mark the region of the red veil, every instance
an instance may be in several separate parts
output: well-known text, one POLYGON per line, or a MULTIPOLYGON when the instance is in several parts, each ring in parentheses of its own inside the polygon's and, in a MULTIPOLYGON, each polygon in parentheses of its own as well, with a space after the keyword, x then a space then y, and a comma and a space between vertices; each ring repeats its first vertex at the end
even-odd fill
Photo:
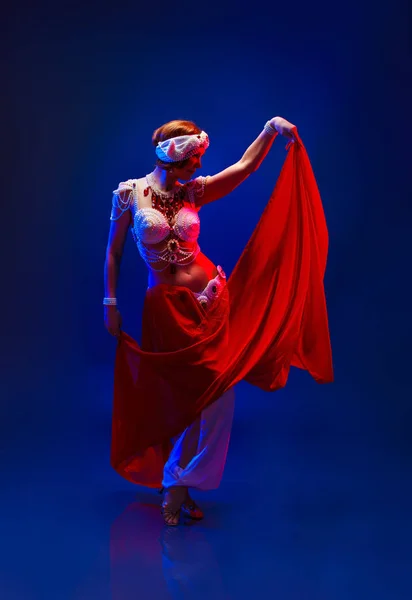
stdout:
POLYGON ((288 153, 273 193, 252 235, 238 261, 221 296, 205 311, 188 288, 161 284, 147 290, 143 312, 142 345, 123 332, 118 343, 115 366, 111 464, 127 480, 150 487, 161 486, 163 468, 171 448, 171 439, 190 425, 204 408, 242 379, 267 391, 275 391, 286 384, 291 365, 307 370, 319 384, 333 381, 333 368, 323 281, 327 258, 328 234, 320 195, 307 153, 296 131, 296 142, 288 145, 288 153))

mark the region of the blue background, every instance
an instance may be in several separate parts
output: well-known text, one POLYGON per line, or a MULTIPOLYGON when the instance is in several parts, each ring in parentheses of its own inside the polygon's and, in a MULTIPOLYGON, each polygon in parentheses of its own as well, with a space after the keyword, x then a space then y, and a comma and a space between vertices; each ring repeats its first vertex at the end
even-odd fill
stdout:
MULTIPOLYGON (((0 597, 5 600, 24 599, 233 598, 264 597, 300 599, 410 598, 411 528, 410 242, 411 238, 410 111, 412 104, 410 7, 400 1, 328 3, 299 1, 281 4, 199 3, 183 1, 176 3, 93 3, 67 2, 9 6, 3 18, 3 175, 1 411, 0 424, 2 467, 0 597), (286 390, 268 395, 243 383, 238 386, 236 414, 225 477, 220 490, 196 496, 208 513, 204 522, 191 528, 180 528, 164 539, 156 494, 122 481, 109 467, 112 372, 115 344, 103 327, 102 279, 112 193, 119 181, 145 175, 155 164, 151 136, 154 129, 172 118, 192 119, 208 132, 211 142, 200 174, 212 174, 238 160, 268 119, 279 114, 297 125, 309 154, 322 196, 330 234, 330 250, 325 284, 329 313, 336 383, 319 387, 304 373, 292 371, 286 390)), ((201 250, 230 274, 269 197, 285 157, 285 141, 279 137, 260 169, 228 197, 202 209, 201 250)), ((126 331, 139 336, 140 314, 147 281, 146 268, 129 238, 125 251, 118 294, 126 331)))

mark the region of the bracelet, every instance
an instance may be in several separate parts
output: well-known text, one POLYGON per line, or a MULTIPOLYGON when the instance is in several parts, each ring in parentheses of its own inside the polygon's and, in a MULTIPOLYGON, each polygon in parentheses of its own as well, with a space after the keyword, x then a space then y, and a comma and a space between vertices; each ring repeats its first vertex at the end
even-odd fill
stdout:
POLYGON ((273 136, 277 135, 277 131, 271 124, 268 120, 264 126, 264 131, 270 135, 273 136))
POLYGON ((108 306, 116 306, 117 304, 117 298, 104 298, 103 301, 103 305, 108 306))

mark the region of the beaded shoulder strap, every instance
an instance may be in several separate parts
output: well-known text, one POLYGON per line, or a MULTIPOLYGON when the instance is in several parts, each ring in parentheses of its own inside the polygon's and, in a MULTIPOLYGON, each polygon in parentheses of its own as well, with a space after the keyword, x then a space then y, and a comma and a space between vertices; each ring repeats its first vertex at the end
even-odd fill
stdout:
POLYGON ((195 207, 194 188, 194 186, 190 184, 188 184, 187 187, 187 196, 190 203, 192 209, 196 208, 195 207))
POLYGON ((133 205, 136 212, 138 209, 138 200, 137 179, 130 179, 125 182, 121 182, 116 190, 113 191, 112 210, 110 220, 117 220, 133 205))
POLYGON ((139 210, 138 191, 138 180, 133 178, 132 182, 132 186, 133 202, 135 213, 139 210))
POLYGON ((192 208, 196 210, 195 196, 200 198, 204 195, 204 191, 205 187, 208 177, 199 176, 195 179, 187 184, 187 194, 192 208))

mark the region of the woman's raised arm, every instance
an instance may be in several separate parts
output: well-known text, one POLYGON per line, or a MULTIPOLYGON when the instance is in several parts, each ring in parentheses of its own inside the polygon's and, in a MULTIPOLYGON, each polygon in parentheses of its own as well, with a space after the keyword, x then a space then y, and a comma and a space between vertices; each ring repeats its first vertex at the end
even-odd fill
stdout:
POLYGON ((275 117, 267 122, 263 130, 247 149, 240 160, 217 174, 208 177, 203 196, 195 200, 198 207, 226 196, 245 180, 252 172, 256 171, 268 153, 278 132, 293 141, 294 137, 293 130, 296 126, 281 117, 275 117))

